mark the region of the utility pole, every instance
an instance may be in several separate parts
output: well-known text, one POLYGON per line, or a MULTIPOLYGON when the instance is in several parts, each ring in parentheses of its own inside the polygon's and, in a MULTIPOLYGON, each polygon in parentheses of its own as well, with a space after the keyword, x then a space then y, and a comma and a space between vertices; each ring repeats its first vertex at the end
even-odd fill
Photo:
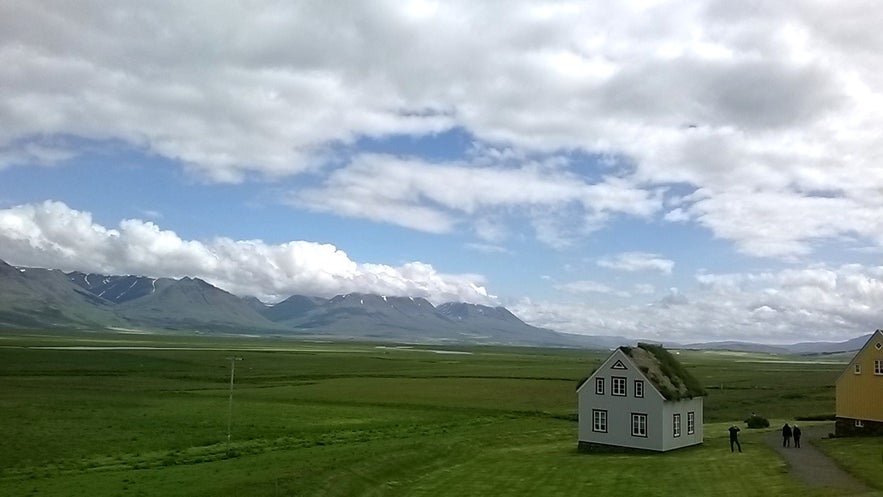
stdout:
POLYGON ((227 451, 229 454, 229 449, 231 438, 231 434, 233 410, 233 390, 234 386, 235 364, 236 361, 243 361, 242 357, 236 356, 231 356, 226 358, 229 359, 231 363, 230 388, 229 393, 229 407, 228 416, 227 439, 227 451))

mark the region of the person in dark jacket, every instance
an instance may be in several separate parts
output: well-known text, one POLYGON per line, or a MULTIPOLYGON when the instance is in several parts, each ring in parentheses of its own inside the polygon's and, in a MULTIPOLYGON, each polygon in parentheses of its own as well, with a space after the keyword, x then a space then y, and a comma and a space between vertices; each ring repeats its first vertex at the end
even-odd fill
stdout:
POLYGON ((800 448, 800 444, 801 432, 800 428, 795 424, 792 429, 792 433, 794 441, 794 444, 795 448, 800 448))
POLYGON ((782 429, 783 443, 782 447, 790 447, 790 445, 792 434, 792 429, 786 422, 782 429))
POLYGON ((730 436, 730 442, 731 452, 734 452, 734 444, 738 447, 738 451, 741 453, 742 452, 741 445, 738 439, 738 433, 741 429, 734 425, 728 429, 730 436))

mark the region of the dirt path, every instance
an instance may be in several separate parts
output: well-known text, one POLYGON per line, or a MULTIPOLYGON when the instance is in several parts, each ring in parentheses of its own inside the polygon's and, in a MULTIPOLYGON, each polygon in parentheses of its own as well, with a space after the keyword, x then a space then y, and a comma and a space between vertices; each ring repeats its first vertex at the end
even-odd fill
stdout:
POLYGON ((813 446, 813 442, 825 437, 829 433, 833 431, 833 425, 821 425, 802 428, 801 448, 795 448, 792 441, 791 447, 783 448, 781 433, 775 430, 763 436, 764 441, 782 455, 794 476, 812 487, 829 487, 844 491, 842 495, 859 496, 872 496, 881 494, 874 491, 848 473, 838 467, 826 456, 813 446))

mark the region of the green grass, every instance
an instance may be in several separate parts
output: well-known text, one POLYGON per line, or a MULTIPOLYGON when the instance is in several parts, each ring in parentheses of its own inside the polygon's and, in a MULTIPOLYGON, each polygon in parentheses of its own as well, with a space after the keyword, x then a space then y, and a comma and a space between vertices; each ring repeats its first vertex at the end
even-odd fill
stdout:
POLYGON ((590 455, 576 453, 576 385, 608 355, 604 352, 480 347, 455 349, 469 354, 439 354, 428 350, 380 348, 373 344, 301 343, 287 340, 92 334, 62 336, 4 335, 0 340, 0 441, 0 495, 159 495, 168 496, 267 495, 597 495, 784 495, 823 496, 834 494, 807 489, 791 478, 777 455, 759 441, 760 433, 743 430, 743 455, 729 453, 725 427, 753 412, 775 419, 833 412, 833 381, 845 365, 820 362, 800 365, 775 356, 683 352, 676 357, 706 386, 705 445, 671 453, 644 455, 590 455), (171 346, 198 350, 58 350, 21 347, 54 345, 171 346), (237 362, 231 444, 227 442, 230 355, 234 354, 245 360, 237 362))
POLYGON ((846 438, 823 439, 815 445, 827 455, 836 461, 839 465, 871 487, 877 490, 883 490, 883 481, 879 478, 883 470, 883 437, 854 437, 846 438))

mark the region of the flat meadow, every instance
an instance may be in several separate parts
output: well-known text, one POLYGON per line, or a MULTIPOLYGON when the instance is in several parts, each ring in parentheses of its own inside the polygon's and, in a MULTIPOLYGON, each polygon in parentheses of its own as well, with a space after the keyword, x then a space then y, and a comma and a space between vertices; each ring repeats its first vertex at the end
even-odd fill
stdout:
MULTIPOLYGON (((834 410, 834 382, 848 360, 847 356, 792 357, 724 352, 680 351, 677 357, 705 384, 705 444, 665 454, 581 454, 576 451, 576 387, 608 354, 604 351, 486 347, 381 345, 369 343, 321 343, 269 338, 200 337, 175 335, 13 334, 0 335, 0 441, 0 495, 33 496, 275 496, 280 495, 359 496, 730 495, 836 496, 834 492, 806 487, 788 474, 784 461, 761 441, 762 433, 742 428, 743 455, 729 452, 726 428, 755 412, 770 419, 774 427, 798 417, 831 415, 834 410), (230 390, 231 357, 237 357, 231 411, 230 390)), ((836 458, 837 446, 826 448, 836 458)))

